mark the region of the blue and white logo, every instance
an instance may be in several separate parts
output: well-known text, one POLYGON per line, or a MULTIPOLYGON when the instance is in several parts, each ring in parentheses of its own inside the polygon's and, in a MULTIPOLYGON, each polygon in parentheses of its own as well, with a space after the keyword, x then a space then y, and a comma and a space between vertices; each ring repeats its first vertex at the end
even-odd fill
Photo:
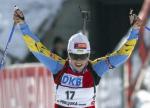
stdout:
POLYGON ((61 85, 72 87, 82 87, 83 76, 75 76, 70 74, 66 74, 66 72, 62 77, 61 81, 61 85))

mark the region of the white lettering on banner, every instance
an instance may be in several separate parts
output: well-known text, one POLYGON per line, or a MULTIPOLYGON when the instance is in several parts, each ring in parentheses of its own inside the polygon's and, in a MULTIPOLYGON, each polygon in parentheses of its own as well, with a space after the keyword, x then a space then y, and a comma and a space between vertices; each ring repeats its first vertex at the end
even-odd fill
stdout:
POLYGON ((66 74, 66 72, 62 77, 61 81, 61 85, 72 87, 82 87, 83 77, 84 76, 75 76, 70 74, 66 74))

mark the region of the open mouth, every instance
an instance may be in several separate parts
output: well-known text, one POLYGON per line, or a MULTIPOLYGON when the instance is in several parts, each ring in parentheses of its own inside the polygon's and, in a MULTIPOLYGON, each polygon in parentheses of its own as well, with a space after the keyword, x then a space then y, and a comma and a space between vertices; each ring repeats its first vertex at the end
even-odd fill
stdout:
POLYGON ((76 63, 75 66, 77 67, 81 67, 83 65, 80 63, 76 63))

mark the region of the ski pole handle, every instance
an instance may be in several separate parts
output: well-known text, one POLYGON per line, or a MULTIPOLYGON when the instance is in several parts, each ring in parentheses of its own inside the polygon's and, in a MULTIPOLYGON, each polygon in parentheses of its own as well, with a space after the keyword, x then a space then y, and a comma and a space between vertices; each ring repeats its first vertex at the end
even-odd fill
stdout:
POLYGON ((19 10, 19 6, 18 8, 15 4, 14 9, 14 11, 19 10))
POLYGON ((15 5, 14 8, 14 10, 17 15, 17 17, 18 17, 22 20, 24 21, 25 19, 23 13, 19 8, 19 7, 15 5))

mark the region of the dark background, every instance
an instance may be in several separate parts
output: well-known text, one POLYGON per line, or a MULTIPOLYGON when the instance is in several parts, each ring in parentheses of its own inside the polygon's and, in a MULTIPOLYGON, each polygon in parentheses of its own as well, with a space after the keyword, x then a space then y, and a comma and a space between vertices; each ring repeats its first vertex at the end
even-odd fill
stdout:
POLYGON ((91 12, 91 22, 89 23, 90 39, 92 50, 92 58, 103 56, 108 53, 112 53, 111 52, 116 46, 121 39, 128 31, 130 27, 129 18, 129 12, 131 8, 135 10, 134 11, 137 15, 141 7, 142 1, 138 0, 98 0, 90 0, 91 12))

